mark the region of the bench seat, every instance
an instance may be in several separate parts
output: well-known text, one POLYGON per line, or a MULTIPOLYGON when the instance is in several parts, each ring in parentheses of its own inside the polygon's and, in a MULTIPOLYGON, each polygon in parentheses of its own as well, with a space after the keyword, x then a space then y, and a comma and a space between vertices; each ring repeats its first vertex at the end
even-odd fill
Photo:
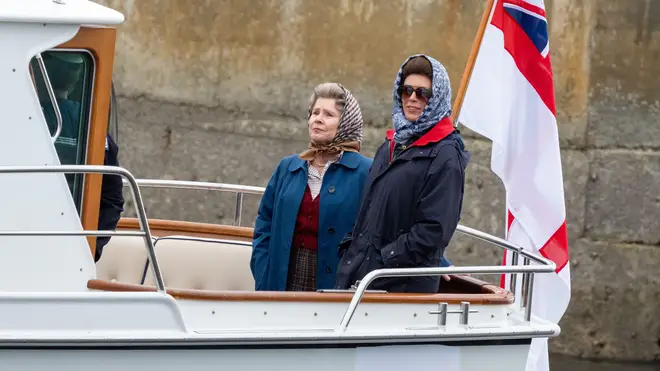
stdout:
MULTIPOLYGON (((251 244, 243 241, 213 239, 182 235, 180 236, 169 235, 155 239, 155 251, 167 291, 174 297, 201 300, 224 300, 349 301, 352 293, 305 293, 283 292, 255 292, 254 282, 249 265, 251 256, 251 244)), ((104 250, 103 256, 97 264, 97 279, 89 281, 88 287, 95 290, 114 291, 148 291, 155 290, 155 281, 152 268, 147 262, 147 255, 143 237, 134 237, 114 236, 104 250)), ((442 282, 440 293, 423 295, 390 293, 382 294, 368 294, 375 301, 381 300, 398 302, 421 301, 446 301, 450 303, 459 303, 463 301, 485 304, 504 304, 513 302, 513 295, 509 292, 489 283, 467 276, 454 276, 450 282, 442 282)))
MULTIPOLYGON (((229 290, 250 291, 254 290, 254 281, 249 266, 251 254, 251 244, 241 241, 222 240, 185 236, 166 236, 154 239, 154 247, 164 281, 167 287, 206 290, 229 290)), ((105 281, 135 284, 155 285, 152 268, 148 261, 146 246, 143 237, 113 236, 105 247, 101 258, 97 264, 97 278, 105 281)))

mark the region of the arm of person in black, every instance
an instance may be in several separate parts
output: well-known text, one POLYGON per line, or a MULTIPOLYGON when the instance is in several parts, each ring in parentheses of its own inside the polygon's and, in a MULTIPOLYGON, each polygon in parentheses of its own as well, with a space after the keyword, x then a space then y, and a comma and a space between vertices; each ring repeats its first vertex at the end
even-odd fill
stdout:
POLYGON ((407 267, 417 266, 417 262, 427 260, 435 250, 439 248, 440 257, 444 256, 444 252, 458 225, 461 206, 464 178, 462 165, 458 158, 459 154, 454 146, 443 146, 430 166, 427 175, 425 183, 422 189, 415 217, 415 223, 407 233, 403 233, 395 240, 381 249, 381 257, 386 268, 407 267))
MULTIPOLYGON (((118 175, 104 174, 102 179, 102 184, 100 205, 98 226, 98 230, 114 230, 116 227, 123 211, 124 200, 122 178, 118 175)), ((118 155, 118 146, 108 133, 107 138, 104 165, 113 166, 119 166, 118 155)), ((101 256, 103 248, 109 241, 111 237, 97 237, 96 246, 95 263, 99 260, 101 256)))
MULTIPOLYGON (((352 241, 352 228, 351 231, 350 231, 346 233, 341 241, 338 246, 338 256, 341 258, 348 248, 349 248, 352 241)), ((353 229, 355 226, 355 224, 353 224, 353 229)))

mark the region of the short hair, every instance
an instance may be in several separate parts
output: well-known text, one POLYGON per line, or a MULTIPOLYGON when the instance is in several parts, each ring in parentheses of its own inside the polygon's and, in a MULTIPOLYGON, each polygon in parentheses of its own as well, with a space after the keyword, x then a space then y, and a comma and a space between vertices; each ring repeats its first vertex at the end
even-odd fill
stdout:
POLYGON ((346 104, 346 94, 344 90, 340 84, 332 82, 326 82, 320 84, 315 87, 312 94, 310 98, 310 103, 308 111, 308 119, 311 115, 311 113, 316 102, 319 98, 334 99, 336 102, 336 107, 342 114, 346 104))
POLYGON ((429 60, 422 56, 418 56, 411 59, 403 66, 402 71, 402 76, 399 84, 404 84, 407 77, 413 74, 417 74, 426 76, 433 82, 433 69, 431 64, 429 60))

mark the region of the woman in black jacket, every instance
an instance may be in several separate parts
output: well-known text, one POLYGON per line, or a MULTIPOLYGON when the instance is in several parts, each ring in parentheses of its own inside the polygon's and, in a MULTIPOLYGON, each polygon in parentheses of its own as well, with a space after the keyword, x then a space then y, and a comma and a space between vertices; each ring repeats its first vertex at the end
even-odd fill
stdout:
MULTIPOLYGON (((464 149, 463 143, 451 120, 451 89, 448 75, 441 63, 425 55, 413 55, 406 60, 399 70, 394 86, 393 130, 388 130, 386 140, 378 149, 363 191, 360 210, 351 236, 347 236, 340 246, 341 259, 337 272, 335 289, 347 289, 373 270, 384 268, 439 267, 446 248, 457 226, 460 216, 464 191, 465 170, 470 156, 464 149)), ((416 292, 433 293, 439 290, 440 276, 423 277, 402 277, 378 279, 368 288, 393 292, 416 292)))

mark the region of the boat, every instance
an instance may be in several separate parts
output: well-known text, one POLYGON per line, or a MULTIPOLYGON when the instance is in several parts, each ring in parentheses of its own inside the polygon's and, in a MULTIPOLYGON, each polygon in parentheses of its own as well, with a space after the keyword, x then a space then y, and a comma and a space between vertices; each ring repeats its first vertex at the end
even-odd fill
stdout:
POLYGON ((4 370, 72 370, 101 366, 105 370, 333 370, 398 370, 410 367, 416 370, 524 370, 531 339, 559 336, 560 326, 531 315, 533 299, 530 289, 536 274, 553 274, 554 263, 495 236, 461 225, 457 232, 488 242, 493 248, 510 250, 524 265, 388 269, 373 271, 350 290, 322 290, 318 292, 256 292, 249 266, 252 228, 241 226, 243 195, 263 193, 263 188, 256 186, 155 179, 136 179, 127 168, 103 165, 106 132, 114 114, 112 79, 117 26, 125 20, 121 13, 88 0, 4 0, 0 12, 0 105, 4 135, 0 137, 0 175, 4 203, 0 213, 0 365, 4 370), (235 225, 222 225, 147 218, 141 190, 148 187, 215 191, 236 193, 235 225), (123 217, 115 231, 97 230, 102 175, 121 175, 133 199, 136 218, 123 217), (457 274, 435 294, 406 294, 367 290, 371 282, 384 277, 434 275, 457 274), (75 65, 79 79, 61 95, 61 73, 46 67, 53 57, 75 65), (464 274, 514 275, 508 290, 464 274), (94 263, 95 237, 111 236, 98 263, 94 263), (74 121, 64 110, 74 107, 78 117, 74 121), (61 164, 65 153, 72 163, 61 164))

